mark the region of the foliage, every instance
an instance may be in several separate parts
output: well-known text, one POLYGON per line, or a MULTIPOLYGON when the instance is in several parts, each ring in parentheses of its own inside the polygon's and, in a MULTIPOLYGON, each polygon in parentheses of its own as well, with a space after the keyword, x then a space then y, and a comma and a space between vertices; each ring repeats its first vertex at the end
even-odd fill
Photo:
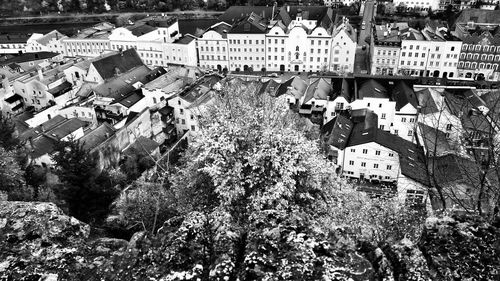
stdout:
POLYGON ((0 147, 2 147, 7 150, 11 150, 14 149, 19 146, 19 142, 18 138, 15 137, 15 126, 10 118, 8 118, 4 116, 0 113, 0 147))
POLYGON ((164 222, 176 215, 176 210, 172 208, 173 204, 172 199, 167 189, 159 183, 150 183, 142 181, 135 181, 130 187, 123 191, 119 198, 114 202, 114 210, 117 214, 116 219, 129 230, 139 231, 144 230, 152 232, 156 232, 158 228, 162 226, 164 222))
POLYGON ((31 198, 31 194, 26 190, 26 185, 21 167, 19 165, 17 159, 16 151, 7 151, 2 147, 0 147, 0 192, 7 194, 7 200, 19 200, 23 201, 31 198))
POLYGON ((55 147, 55 152, 53 159, 56 164, 56 173, 62 183, 56 192, 59 198, 66 202, 69 214, 85 222, 98 222, 104 218, 108 211, 108 207, 119 191, 115 188, 116 184, 109 175, 107 171, 99 171, 96 158, 83 148, 83 146, 77 141, 71 140, 69 141, 60 141, 55 147))

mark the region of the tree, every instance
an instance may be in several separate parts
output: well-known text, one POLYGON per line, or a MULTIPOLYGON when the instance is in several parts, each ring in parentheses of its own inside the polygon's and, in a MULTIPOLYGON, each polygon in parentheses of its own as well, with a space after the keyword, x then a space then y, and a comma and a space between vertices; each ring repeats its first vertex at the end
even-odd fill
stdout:
POLYGON ((25 200, 31 198, 30 194, 25 194, 25 183, 22 170, 21 169, 16 158, 16 151, 6 151, 4 148, 0 147, 0 193, 6 194, 8 200, 25 200))
POLYGON ((58 142, 55 147, 55 152, 53 159, 56 164, 56 169, 55 173, 60 178, 61 184, 57 191, 58 197, 66 202, 69 214, 85 222, 99 223, 107 215, 109 206, 115 198, 119 191, 115 188, 115 184, 112 180, 107 171, 99 172, 96 158, 83 148, 83 146, 78 141, 71 140, 58 142))
POLYGON ((12 150, 19 146, 19 142, 18 138, 15 137, 15 130, 16 132, 15 126, 11 119, 6 117, 1 114, 0 115, 0 146, 4 148, 6 150, 12 150))

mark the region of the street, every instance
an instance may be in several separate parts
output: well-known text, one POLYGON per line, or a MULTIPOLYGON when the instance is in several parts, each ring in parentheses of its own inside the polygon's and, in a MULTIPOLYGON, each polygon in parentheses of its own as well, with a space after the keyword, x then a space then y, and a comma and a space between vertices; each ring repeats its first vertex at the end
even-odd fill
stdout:
POLYGON ((374 19, 376 6, 374 0, 369 0, 361 4, 364 5, 363 20, 365 24, 363 29, 361 24, 358 30, 359 30, 358 41, 358 46, 356 52, 354 69, 354 73, 362 73, 364 74, 369 72, 369 62, 370 44, 365 41, 365 40, 370 34, 372 30, 371 24, 374 19), (363 46, 366 48, 363 51, 363 46))

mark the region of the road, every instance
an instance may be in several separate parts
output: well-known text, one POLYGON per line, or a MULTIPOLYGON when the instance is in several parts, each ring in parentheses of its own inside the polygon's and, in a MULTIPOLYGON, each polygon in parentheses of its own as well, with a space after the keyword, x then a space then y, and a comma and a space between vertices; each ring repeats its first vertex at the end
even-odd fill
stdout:
POLYGON ((358 47, 356 51, 354 70, 355 73, 369 73, 369 62, 370 44, 365 41, 365 40, 370 34, 372 30, 371 25, 374 20, 375 13, 376 7, 374 0, 367 0, 361 5, 364 5, 363 20, 365 23, 365 30, 360 25, 359 29, 358 42, 358 47), (366 48, 363 51, 363 46, 366 48))

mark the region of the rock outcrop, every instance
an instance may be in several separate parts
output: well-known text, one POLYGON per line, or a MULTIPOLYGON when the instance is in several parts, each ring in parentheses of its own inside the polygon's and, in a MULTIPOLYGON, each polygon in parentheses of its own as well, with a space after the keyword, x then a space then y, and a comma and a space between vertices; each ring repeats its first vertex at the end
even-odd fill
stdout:
MULTIPOLYGON (((136 233, 129 242, 121 239, 107 238, 91 238, 89 226, 71 217, 64 215, 62 211, 51 203, 1 202, 0 207, 0 280, 46 280, 50 281, 71 280, 141 280, 146 277, 150 280, 170 280, 173 272, 166 272, 165 255, 166 248, 163 241, 172 233, 160 233, 157 237, 152 237, 143 232, 136 233)), ((350 250, 343 254, 337 248, 335 259, 342 260, 342 268, 354 268, 358 272, 368 273, 351 280, 500 280, 500 229, 476 217, 455 217, 451 218, 428 219, 423 229, 422 237, 417 244, 405 239, 394 244, 374 245, 367 242, 358 243, 357 253, 350 250)), ((316 255, 326 251, 316 247, 316 255)), ((200 269, 193 269, 191 275, 200 269)))

